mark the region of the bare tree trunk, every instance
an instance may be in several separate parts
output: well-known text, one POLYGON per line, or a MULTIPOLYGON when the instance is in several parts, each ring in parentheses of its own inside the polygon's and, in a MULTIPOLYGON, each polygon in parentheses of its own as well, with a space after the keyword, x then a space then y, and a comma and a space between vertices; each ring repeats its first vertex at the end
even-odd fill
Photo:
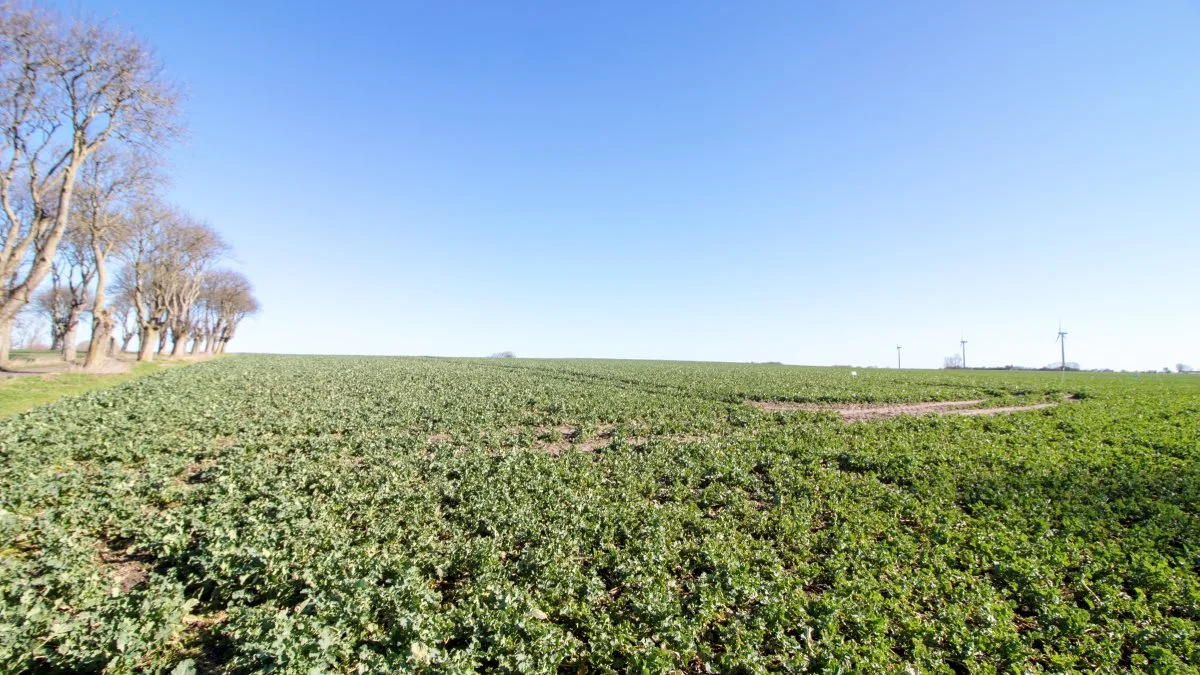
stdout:
POLYGON ((158 341, 157 354, 161 355, 165 352, 169 334, 165 326, 163 326, 157 330, 157 337, 158 341))
POLYGON ((112 351, 112 334, 113 322, 109 308, 97 306, 93 311, 92 334, 85 360, 84 366, 86 370, 93 370, 99 368, 112 351))
POLYGON ((188 339, 188 332, 181 333, 175 330, 172 330, 173 344, 171 354, 172 357, 178 357, 183 355, 185 346, 188 339))
POLYGON ((52 336, 51 351, 61 351, 64 347, 64 340, 63 335, 53 328, 52 329, 52 336))
POLYGON ((77 327, 77 320, 76 325, 72 325, 63 336, 62 355, 62 359, 68 363, 74 363, 77 356, 77 347, 76 343, 77 327))
POLYGON ((10 364, 10 352, 12 345, 13 319, 0 319, 0 368, 7 368, 10 364))
POLYGON ((66 321, 67 330, 63 333, 62 355, 62 359, 69 363, 73 363, 77 357, 77 341, 78 327, 82 310, 82 306, 73 306, 69 311, 66 321))
POLYGON ((207 353, 212 354, 217 354, 220 341, 225 329, 223 322, 218 321, 213 327, 208 336, 207 343, 205 347, 207 353))
POLYGON ((121 347, 121 352, 126 354, 129 350, 129 346, 133 339, 134 335, 133 333, 127 333, 123 335, 121 347))
POLYGON ((200 335, 196 335, 193 340, 191 346, 190 351, 190 355, 194 356, 199 354, 202 340, 200 335))
POLYGON ((154 356, 153 346, 158 339, 158 332, 155 327, 151 326, 140 329, 140 343, 137 361, 152 361, 154 356))
POLYGON ((84 365, 85 370, 94 370, 99 368, 112 351, 112 340, 113 320, 111 312, 105 305, 105 289, 107 282, 107 273, 104 256, 93 236, 93 251, 96 267, 96 289, 94 295, 92 311, 92 333, 84 365), (106 348, 109 354, 103 353, 106 348))

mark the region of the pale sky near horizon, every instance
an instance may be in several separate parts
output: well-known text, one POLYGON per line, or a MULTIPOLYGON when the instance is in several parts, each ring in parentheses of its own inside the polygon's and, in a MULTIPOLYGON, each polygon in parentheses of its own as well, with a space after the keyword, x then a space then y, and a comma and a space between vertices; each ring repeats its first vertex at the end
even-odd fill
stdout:
POLYGON ((650 358, 894 366, 899 342, 906 367, 939 367, 966 336, 968 365, 1042 365, 1058 360, 1057 322, 1068 332, 1068 359, 1088 368, 1140 369, 1200 363, 1200 9, 1195 2, 840 3, 692 2, 180 3, 100 0, 59 5, 110 18, 141 35, 188 90, 189 138, 172 152, 171 198, 227 236, 264 307, 231 344, 232 351, 477 356, 508 349, 527 357, 650 358))

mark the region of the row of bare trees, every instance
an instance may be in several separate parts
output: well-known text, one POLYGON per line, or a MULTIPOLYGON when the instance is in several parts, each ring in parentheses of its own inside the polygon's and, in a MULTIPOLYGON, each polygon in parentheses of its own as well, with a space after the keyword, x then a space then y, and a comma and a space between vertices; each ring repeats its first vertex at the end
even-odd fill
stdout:
POLYGON ((238 272, 217 267, 230 248, 210 226, 163 202, 156 194, 164 181, 160 150, 180 135, 177 90, 139 40, 107 24, 66 18, 35 6, 0 0, 0 245, 0 368, 9 363, 13 321, 31 302, 49 318, 53 342, 67 360, 76 360, 77 333, 86 316, 90 316, 90 338, 84 364, 89 370, 99 367, 114 349, 116 326, 121 328, 122 351, 138 336, 140 360, 168 350, 173 354, 223 351, 243 318, 258 309, 249 282, 238 272))
MULTIPOLYGON (((140 344, 138 360, 149 359, 154 351, 164 353, 170 340, 170 354, 222 353, 242 319, 258 309, 250 283, 239 272, 214 267, 229 248, 210 227, 179 211, 153 202, 136 203, 123 250, 124 263, 114 285, 119 294, 118 306, 133 317, 140 344)), ((103 330, 112 331, 112 316, 108 315, 103 330)))

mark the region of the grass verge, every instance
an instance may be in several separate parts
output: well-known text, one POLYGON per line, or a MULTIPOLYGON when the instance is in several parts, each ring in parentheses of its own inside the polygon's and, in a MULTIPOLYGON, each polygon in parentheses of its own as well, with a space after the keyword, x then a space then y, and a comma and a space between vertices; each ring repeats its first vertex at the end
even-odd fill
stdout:
POLYGON ((127 372, 111 374, 57 373, 0 380, 0 419, 6 419, 64 397, 110 387, 157 371, 175 364, 158 362, 137 363, 127 372))

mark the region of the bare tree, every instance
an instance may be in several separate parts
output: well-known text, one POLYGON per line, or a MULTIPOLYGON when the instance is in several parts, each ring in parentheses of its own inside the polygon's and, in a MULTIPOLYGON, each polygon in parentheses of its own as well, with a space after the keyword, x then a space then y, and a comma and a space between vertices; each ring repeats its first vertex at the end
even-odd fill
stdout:
POLYGON ((220 306, 220 297, 227 283, 230 274, 237 274, 226 270, 214 270, 205 276, 200 293, 192 309, 193 341, 190 354, 208 353, 213 344, 219 318, 220 306))
POLYGON ((42 330, 42 322, 36 307, 36 303, 32 303, 19 312, 13 324, 13 347, 29 349, 35 347, 38 336, 42 330))
POLYGON ((129 236, 122 250, 126 264, 119 275, 117 286, 130 300, 137 318, 140 343, 138 360, 151 360, 156 342, 161 353, 165 345, 168 329, 176 340, 175 353, 179 355, 191 334, 190 315, 206 272, 227 249, 226 245, 210 227, 177 210, 166 207, 152 200, 142 200, 132 209, 129 224, 129 236))
POLYGON ((159 247, 165 246, 168 227, 166 223, 176 215, 172 210, 153 199, 144 199, 132 205, 127 223, 128 235, 120 252, 124 262, 114 285, 119 295, 132 309, 139 343, 138 360, 150 360, 152 356, 151 346, 165 322, 165 307, 154 292, 153 271, 159 247))
POLYGON ((78 229, 69 229, 59 247, 58 255, 51 269, 52 287, 65 306, 65 312, 62 318, 62 358, 69 363, 74 363, 77 353, 77 342, 76 337, 81 316, 91 305, 91 297, 90 286, 97 273, 85 233, 78 229))
POLYGON ((220 326, 220 332, 217 338, 215 353, 224 354, 227 346, 234 336, 238 327, 243 319, 257 313, 260 307, 256 298, 251 293, 247 292, 238 295, 227 307, 220 326))
POLYGON ((201 353, 202 344, 207 340, 206 335, 200 322, 203 316, 203 311, 198 309, 193 309, 193 325, 197 328, 192 332, 191 344, 189 351, 189 355, 197 355, 201 353))
POLYGON ((66 290, 57 285, 44 288, 36 294, 30 307, 49 323, 51 342, 49 347, 53 350, 59 350, 63 348, 65 334, 67 329, 67 315, 70 310, 70 300, 66 290))
POLYGON ((109 307, 109 316, 120 329, 120 352, 127 352, 133 339, 138 333, 138 327, 136 323, 136 315, 133 310, 133 304, 129 295, 119 289, 109 307))
POLYGON ((207 274, 201 286, 201 291, 193 310, 193 322, 196 340, 193 346, 193 353, 215 353, 229 321, 250 298, 249 304, 255 304, 252 300, 252 291, 250 283, 241 273, 227 269, 217 269, 207 274))
POLYGON ((961 355, 955 354, 955 355, 944 357, 944 369, 962 369, 962 359, 961 355))
POLYGON ((180 356, 195 327, 193 323, 193 306, 201 292, 203 282, 210 269, 228 250, 228 246, 212 228, 204 224, 188 219, 172 231, 172 244, 169 248, 170 255, 163 257, 159 280, 164 286, 172 343, 172 356, 180 356))
POLYGON ((257 312, 259 308, 250 283, 241 273, 231 270, 215 270, 206 277, 198 305, 202 308, 198 316, 198 323, 205 335, 205 344, 202 350, 208 353, 224 353, 226 345, 234 337, 237 327, 244 318, 257 312))
POLYGON ((64 19, 48 10, 7 0, 0 0, 0 212, 0 278, 6 281, 0 301, 0 366, 8 361, 13 320, 50 271, 55 253, 67 227, 77 177, 86 158, 111 141, 154 147, 178 131, 174 123, 177 97, 174 86, 166 80, 148 50, 138 40, 105 24, 64 19))
POLYGON ((135 198, 147 195, 160 181, 155 158, 147 153, 136 153, 119 146, 109 146, 92 154, 82 167, 71 227, 86 244, 86 249, 96 280, 92 312, 92 332, 84 368, 91 370, 100 367, 111 349, 114 320, 111 310, 106 304, 106 292, 108 281, 108 260, 115 248, 123 244, 130 235, 128 207, 135 198))

